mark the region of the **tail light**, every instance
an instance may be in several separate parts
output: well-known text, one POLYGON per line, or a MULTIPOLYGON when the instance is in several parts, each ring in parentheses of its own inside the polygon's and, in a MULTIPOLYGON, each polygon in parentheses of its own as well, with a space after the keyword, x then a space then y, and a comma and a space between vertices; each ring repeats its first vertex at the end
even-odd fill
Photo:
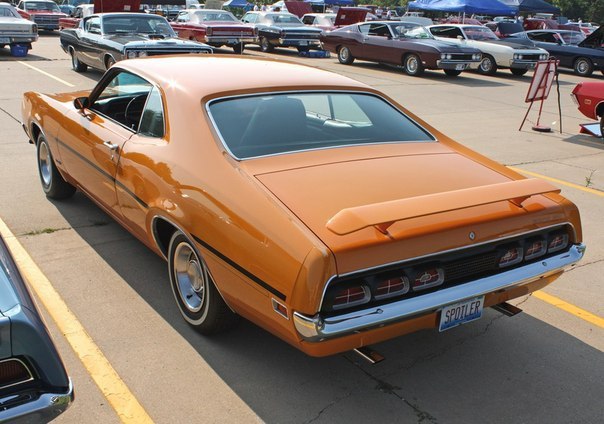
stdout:
POLYGON ((377 283, 375 287, 374 296, 376 300, 384 299, 408 293, 410 288, 410 282, 406 276, 395 276, 397 277, 388 278, 377 283))
POLYGON ((444 282, 444 271, 442 268, 434 267, 429 267, 421 270, 415 273, 415 276, 411 282, 411 284, 413 291, 418 291, 433 287, 440 285, 444 282))
POLYGON ((559 232, 561 233, 555 233, 549 237, 548 242, 547 252, 550 253, 556 252, 564 249, 568 246, 569 238, 568 233, 559 232))
POLYGON ((371 298, 370 292, 367 286, 354 286, 349 288, 339 289, 334 292, 332 307, 335 310, 357 306, 368 302, 371 298))
POLYGON ((530 260, 545 255, 547 251, 547 244, 545 239, 540 238, 536 239, 531 239, 526 243, 524 253, 524 260, 530 260))
POLYGON ((11 386, 27 382, 33 380, 33 377, 31 373, 22 361, 17 359, 8 359, 10 360, 0 361, 0 389, 11 386))
POLYGON ((502 252, 499 257, 498 264, 500 268, 508 267, 520 263, 523 259, 523 248, 519 246, 509 246, 511 247, 504 248, 502 252))

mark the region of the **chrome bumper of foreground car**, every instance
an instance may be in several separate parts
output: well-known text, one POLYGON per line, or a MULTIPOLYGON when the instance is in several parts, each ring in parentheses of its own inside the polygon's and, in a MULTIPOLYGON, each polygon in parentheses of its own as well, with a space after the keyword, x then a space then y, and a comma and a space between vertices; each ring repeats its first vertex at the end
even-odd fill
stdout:
POLYGON ((342 336, 401 321, 417 315, 438 311, 445 306, 500 290, 523 285, 559 272, 571 266, 583 257, 585 249, 583 243, 571 247, 569 251, 516 269, 424 295, 358 311, 326 318, 322 317, 318 314, 311 317, 295 312, 293 318, 295 327, 304 340, 311 342, 319 342, 323 340, 342 336))
POLYGON ((14 396, 10 396, 10 399, 4 399, 0 398, 0 423, 9 423, 49 422, 65 411, 70 406, 74 399, 74 392, 72 382, 70 378, 68 390, 63 393, 44 393, 33 400, 16 405, 18 406, 11 407, 9 403, 13 401, 14 396), (6 410, 2 409, 7 406, 6 410))
POLYGON ((537 62, 533 61, 515 60, 510 60, 510 68, 519 69, 533 69, 537 66, 536 65, 537 62))

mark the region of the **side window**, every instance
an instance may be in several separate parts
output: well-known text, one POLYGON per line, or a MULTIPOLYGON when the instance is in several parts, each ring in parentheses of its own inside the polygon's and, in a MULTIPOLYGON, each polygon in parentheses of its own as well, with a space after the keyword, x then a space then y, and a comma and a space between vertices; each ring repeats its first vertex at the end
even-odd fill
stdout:
POLYGON ((101 33, 100 18, 98 17, 93 17, 89 19, 88 19, 85 24, 85 30, 88 32, 96 34, 100 34, 101 33))
POLYGON ((363 25, 359 25, 359 31, 365 36, 369 35, 370 29, 370 24, 365 24, 363 25))
POLYGON ((257 16, 254 14, 247 13, 242 19, 242 22, 247 23, 255 23, 256 21, 257 16))
POLYGON ((458 28, 454 27, 434 27, 430 28, 430 30, 433 35, 439 37, 453 38, 457 38, 458 35, 461 36, 461 32, 458 28))
POLYGON ((98 96, 90 106, 90 109, 132 130, 137 131, 138 129, 146 102, 153 87, 149 82, 138 76, 125 71, 122 71, 113 77, 106 85, 98 96))
POLYGON ((179 12, 177 19, 177 22, 185 22, 189 21, 189 17, 188 12, 179 12))
POLYGON ((313 25, 314 23, 314 16, 304 16, 303 19, 303 23, 306 25, 313 25))
POLYGON ((144 110, 142 116, 138 130, 141 135, 152 137, 160 138, 164 136, 164 115, 161 95, 158 89, 154 87, 148 97, 146 105, 144 110))
POLYGON ((369 30, 369 35, 373 36, 386 37, 391 36, 390 30, 389 29, 387 25, 381 24, 371 24, 369 30))

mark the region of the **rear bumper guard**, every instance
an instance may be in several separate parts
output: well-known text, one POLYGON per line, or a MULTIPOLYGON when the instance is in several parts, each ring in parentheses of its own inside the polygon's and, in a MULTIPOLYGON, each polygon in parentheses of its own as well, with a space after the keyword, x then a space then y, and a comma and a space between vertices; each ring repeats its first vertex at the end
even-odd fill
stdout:
POLYGON ((383 305, 332 317, 324 318, 317 314, 313 316, 307 316, 294 311, 293 320, 296 329, 303 339, 308 342, 319 342, 324 340, 343 336, 405 320, 417 315, 435 312, 448 305, 497 291, 527 284, 542 278, 555 274, 571 267, 584 256, 585 248, 583 244, 572 245, 570 250, 561 254, 502 273, 472 281, 468 283, 444 289, 428 294, 383 305))

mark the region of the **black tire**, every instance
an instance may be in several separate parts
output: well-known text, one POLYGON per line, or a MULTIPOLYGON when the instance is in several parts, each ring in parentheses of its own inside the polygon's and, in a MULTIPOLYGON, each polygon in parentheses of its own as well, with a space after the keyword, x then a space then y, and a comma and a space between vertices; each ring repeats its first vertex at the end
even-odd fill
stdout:
POLYGON ((353 63, 355 59, 351 52, 349 48, 343 46, 338 49, 338 59, 341 64, 349 65, 353 63))
POLYGON ((525 75, 528 71, 527 69, 510 68, 511 73, 515 76, 521 76, 525 75))
POLYGON ((232 46, 232 47, 235 54, 242 54, 245 48, 245 45, 242 43, 238 43, 232 46))
POLYGON ((593 64, 590 59, 583 57, 578 57, 574 62, 573 66, 575 74, 585 77, 588 77, 592 75, 594 69, 593 64))
POLYGON ((41 184, 46 197, 57 200, 69 198, 75 193, 76 189, 74 186, 65 181, 57 169, 48 144, 43 134, 41 132, 37 139, 37 163, 41 184))
POLYGON ((233 327, 239 321, 239 316, 231 311, 222 298, 215 286, 207 266, 192 243, 182 232, 176 231, 170 241, 168 258, 170 281, 175 300, 184 319, 195 329, 199 332, 206 335, 214 334, 225 331, 233 327))
POLYGON ((407 75, 412 76, 421 76, 424 72, 424 67, 419 56, 415 54, 410 54, 405 57, 403 65, 405 71, 407 75))
POLYGON ((106 70, 107 70, 116 63, 115 59, 111 56, 107 56, 105 59, 105 64, 106 70))
POLYGON ((89 66, 85 64, 79 61, 79 60, 76 56, 74 48, 69 49, 70 52, 72 65, 72 69, 76 72, 80 73, 82 72, 86 72, 89 66))
POLYGON ((490 55, 483 54, 483 56, 478 68, 478 72, 484 75, 495 75, 497 71, 497 64, 494 58, 490 55))
POLYGON ((604 138, 604 116, 603 114, 600 118, 600 125, 601 137, 604 138))
POLYGON ((266 52, 269 53, 274 51, 274 47, 269 41, 266 37, 262 36, 261 38, 260 36, 260 47, 262 52, 266 52))
POLYGON ((299 46, 298 45, 297 50, 299 53, 305 52, 307 52, 311 49, 309 47, 305 46, 299 46))
POLYGON ((459 70, 445 69, 444 72, 447 76, 455 77, 460 75, 463 72, 459 70))

